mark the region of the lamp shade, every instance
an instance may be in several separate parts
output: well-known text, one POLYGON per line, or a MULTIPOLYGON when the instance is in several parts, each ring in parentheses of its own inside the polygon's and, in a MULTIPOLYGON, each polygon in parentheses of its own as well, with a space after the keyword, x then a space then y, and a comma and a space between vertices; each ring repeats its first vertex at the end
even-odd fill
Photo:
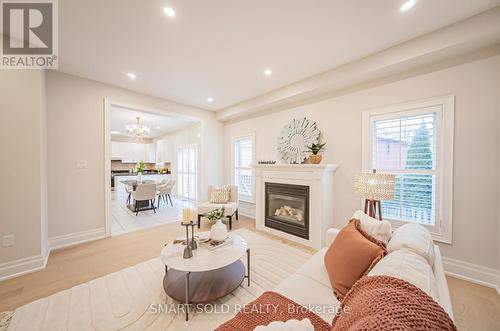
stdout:
POLYGON ((356 175, 354 183, 355 192, 360 196, 367 199, 376 200, 393 200, 395 191, 395 175, 388 174, 384 174, 376 173, 374 170, 373 173, 361 173, 356 175))

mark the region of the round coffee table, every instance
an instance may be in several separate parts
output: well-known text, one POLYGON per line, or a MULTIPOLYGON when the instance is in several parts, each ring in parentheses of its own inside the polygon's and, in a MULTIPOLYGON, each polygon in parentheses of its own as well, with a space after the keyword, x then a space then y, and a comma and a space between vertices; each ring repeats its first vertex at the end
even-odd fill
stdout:
MULTIPOLYGON (((189 304, 212 302, 234 291, 242 282, 244 278, 248 278, 248 287, 250 283, 250 251, 246 242, 240 235, 228 234, 233 239, 230 244, 211 250, 198 243, 198 249, 193 250, 193 256, 187 259, 183 259, 183 251, 186 245, 169 243, 163 249, 161 253, 161 259, 165 266, 165 273, 163 284, 166 294, 172 298, 185 304, 186 322, 188 318, 189 304), (247 274, 241 259, 247 253, 247 274)), ((200 238, 208 238, 210 232, 203 232, 196 234, 200 238)))

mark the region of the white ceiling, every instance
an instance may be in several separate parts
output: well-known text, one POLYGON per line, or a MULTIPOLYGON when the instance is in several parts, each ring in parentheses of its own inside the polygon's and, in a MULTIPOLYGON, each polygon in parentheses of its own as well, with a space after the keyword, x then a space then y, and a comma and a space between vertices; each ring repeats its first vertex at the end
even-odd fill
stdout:
POLYGON ((215 0, 208 1, 190 0, 150 0, 146 1, 128 0, 60 0, 59 5, 59 63, 61 71, 207 109, 218 110, 366 56, 479 13, 500 4, 500 0, 418 0, 414 8, 402 14, 399 9, 405 0, 215 0), (167 6, 176 10, 176 17, 167 17, 162 11, 167 6), (125 76, 127 72, 134 72, 138 77, 134 82, 125 76), (270 67, 274 73, 269 77, 263 76, 263 69, 270 67), (212 104, 206 101, 208 96, 215 98, 212 104))
POLYGON ((141 125, 144 125, 150 128, 150 133, 149 138, 155 138, 184 128, 197 123, 196 120, 180 118, 166 115, 161 115, 133 110, 116 106, 111 106, 111 130, 122 132, 122 135, 126 136, 126 126, 136 123, 136 117, 139 116, 141 125))

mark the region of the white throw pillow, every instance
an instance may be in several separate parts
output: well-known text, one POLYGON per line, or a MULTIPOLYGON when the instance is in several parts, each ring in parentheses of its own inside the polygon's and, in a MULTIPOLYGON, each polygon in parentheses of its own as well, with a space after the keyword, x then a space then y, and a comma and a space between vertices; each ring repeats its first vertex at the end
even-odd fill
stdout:
POLYGON ((391 237, 392 228, 390 222, 385 220, 380 221, 371 217, 360 210, 358 210, 353 214, 352 218, 360 220, 361 226, 362 229, 374 238, 387 244, 391 237))
POLYGON ((226 186, 214 186, 211 191, 210 200, 211 203, 226 203, 229 201, 230 197, 230 193, 231 189, 229 185, 224 185, 226 186))
POLYGON ((414 285, 419 288, 434 299, 435 301, 439 302, 437 286, 434 274, 432 268, 427 262, 425 258, 409 249, 401 249, 390 253, 379 261, 368 274, 368 276, 383 275, 390 276, 404 280, 414 285))
POLYGON ((295 319, 292 319, 284 322, 280 321, 274 321, 270 323, 266 326, 259 326, 254 329, 254 331, 314 331, 314 328, 311 322, 308 318, 306 318, 300 321, 295 319))
POLYGON ((388 244, 387 249, 389 253, 405 248, 409 249, 425 258, 431 267, 434 265, 435 258, 433 241, 432 236, 426 228, 420 225, 413 223, 408 223, 395 230, 388 244))

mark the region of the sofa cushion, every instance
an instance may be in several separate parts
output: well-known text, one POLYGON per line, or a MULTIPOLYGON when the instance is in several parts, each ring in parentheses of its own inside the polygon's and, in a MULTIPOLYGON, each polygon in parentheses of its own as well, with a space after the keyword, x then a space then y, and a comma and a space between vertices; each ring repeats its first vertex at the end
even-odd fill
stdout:
POLYGON ((406 281, 419 288, 434 299, 439 302, 437 286, 433 270, 424 257, 409 249, 402 249, 391 252, 385 257, 378 262, 368 274, 369 276, 382 275, 395 277, 406 281))
POLYGON ((367 273, 375 263, 383 257, 386 253, 385 244, 375 239, 361 229, 360 220, 356 219, 352 219, 347 226, 340 230, 334 241, 330 246, 324 256, 324 263, 335 295, 340 299, 344 297, 355 282, 367 273))
POLYGON ((274 291, 277 292, 301 305, 305 306, 321 317, 324 321, 331 321, 335 316, 335 310, 339 307, 340 303, 332 293, 331 287, 322 284, 310 278, 300 274, 295 273, 285 279, 275 287, 274 291))
POLYGON ((387 244, 391 237, 392 229, 391 222, 384 220, 381 221, 371 217, 360 210, 358 210, 353 214, 352 218, 361 220, 361 227, 363 230, 374 238, 387 244))
POLYGON ((295 273, 300 274, 322 284, 322 285, 327 286, 330 290, 330 294, 332 289, 332 288, 324 262, 324 257, 328 247, 324 247, 316 253, 301 266, 295 273))
POLYGON ((388 253, 405 248, 411 250, 425 258, 432 267, 435 261, 434 248, 432 236, 426 228, 420 225, 413 223, 408 223, 395 230, 387 246, 388 253))

